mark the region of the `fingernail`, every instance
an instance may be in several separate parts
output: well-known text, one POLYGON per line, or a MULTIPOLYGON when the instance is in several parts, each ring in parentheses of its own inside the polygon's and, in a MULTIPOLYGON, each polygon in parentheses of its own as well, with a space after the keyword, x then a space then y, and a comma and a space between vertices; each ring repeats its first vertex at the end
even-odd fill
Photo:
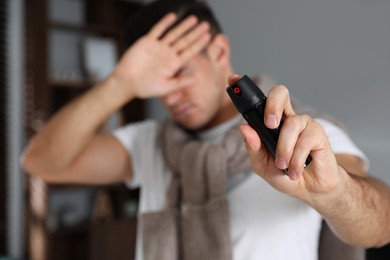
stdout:
POLYGON ((290 172, 289 170, 289 176, 291 180, 296 181, 298 179, 298 175, 297 172, 293 171, 290 172))
POLYGON ((272 129, 277 127, 277 117, 274 115, 270 115, 268 116, 267 117, 267 124, 269 128, 273 128, 272 129))
POLYGON ((276 163, 277 167, 281 169, 285 169, 287 168, 287 164, 286 160, 283 160, 285 159, 279 157, 278 159, 277 157, 276 163))

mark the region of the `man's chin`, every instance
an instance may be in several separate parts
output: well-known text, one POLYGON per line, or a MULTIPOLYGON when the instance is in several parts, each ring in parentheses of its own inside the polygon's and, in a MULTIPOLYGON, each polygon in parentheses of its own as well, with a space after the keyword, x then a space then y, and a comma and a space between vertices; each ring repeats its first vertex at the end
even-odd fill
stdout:
POLYGON ((173 118, 174 122, 181 127, 188 130, 192 131, 196 131, 202 129, 204 125, 200 122, 198 122, 194 120, 179 118, 173 118))

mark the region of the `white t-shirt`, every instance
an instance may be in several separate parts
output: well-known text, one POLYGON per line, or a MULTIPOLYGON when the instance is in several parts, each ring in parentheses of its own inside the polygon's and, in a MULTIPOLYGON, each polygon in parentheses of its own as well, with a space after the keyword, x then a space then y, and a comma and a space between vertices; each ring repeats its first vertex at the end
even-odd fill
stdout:
MULTIPOLYGON (((289 259, 310 260, 317 259, 319 234, 321 226, 321 217, 317 212, 301 201, 297 199, 278 192, 262 179, 252 173, 228 191, 227 195, 229 203, 230 223, 230 230, 233 249, 233 257, 238 260, 277 259, 289 259)), ((114 134, 130 153, 132 157, 132 163, 134 178, 126 183, 130 187, 141 186, 139 213, 161 210, 165 204, 165 195, 171 179, 171 173, 163 159, 161 151, 156 145, 160 124, 156 121, 149 121, 128 125, 115 131, 114 134)), ((346 153, 356 155, 367 162, 367 158, 353 143, 344 131, 328 121, 321 119, 316 120, 323 126, 329 138, 334 153, 346 153)), ((218 143, 222 142, 224 134, 231 126, 241 120, 241 115, 211 130, 200 134, 202 140, 218 143)), ((136 260, 142 260, 142 234, 137 232, 137 241, 136 260)))

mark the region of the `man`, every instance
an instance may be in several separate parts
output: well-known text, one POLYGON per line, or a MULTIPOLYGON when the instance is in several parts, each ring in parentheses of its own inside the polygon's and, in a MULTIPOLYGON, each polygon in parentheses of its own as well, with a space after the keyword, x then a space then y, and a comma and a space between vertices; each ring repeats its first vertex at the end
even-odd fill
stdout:
POLYGON ((317 255, 318 237, 322 218, 326 219, 337 235, 345 241, 364 247, 379 246, 388 242, 389 227, 385 226, 389 211, 380 206, 389 204, 389 192, 384 185, 366 176, 365 157, 341 129, 325 119, 315 119, 295 114, 286 86, 277 86, 269 90, 265 122, 270 129, 280 125, 281 117, 285 117, 275 160, 264 150, 258 137, 248 125, 242 125, 241 130, 249 156, 249 160, 240 135, 239 126, 242 120, 225 91, 227 77, 230 84, 237 80, 230 61, 228 38, 223 34, 208 8, 202 3, 194 1, 160 1, 149 6, 134 18, 131 28, 135 31, 129 38, 130 46, 108 78, 68 105, 52 118, 48 123, 31 141, 24 154, 23 164, 27 172, 41 177, 50 182, 102 184, 121 182, 141 187, 139 231, 137 241, 137 259, 315 259, 317 255), (162 121, 147 121, 125 126, 111 135, 96 134, 97 128, 113 113, 134 98, 147 98, 158 97, 170 113, 170 118, 162 121), (309 152, 314 160, 305 171, 302 165, 309 152), (289 177, 280 169, 289 168, 289 177), (250 164, 258 176, 252 174, 250 164))

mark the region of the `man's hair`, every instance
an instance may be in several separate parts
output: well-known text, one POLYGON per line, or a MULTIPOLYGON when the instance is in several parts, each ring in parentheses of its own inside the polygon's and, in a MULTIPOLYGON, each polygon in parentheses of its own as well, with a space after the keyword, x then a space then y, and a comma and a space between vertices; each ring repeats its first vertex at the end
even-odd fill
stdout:
POLYGON ((141 37, 145 35, 158 21, 168 13, 173 12, 177 14, 177 19, 175 22, 167 31, 174 27, 190 15, 195 15, 199 21, 205 21, 209 23, 211 35, 212 37, 219 33, 223 32, 211 9, 204 1, 194 0, 159 0, 143 7, 130 19, 125 40, 126 47, 130 46, 141 37))

